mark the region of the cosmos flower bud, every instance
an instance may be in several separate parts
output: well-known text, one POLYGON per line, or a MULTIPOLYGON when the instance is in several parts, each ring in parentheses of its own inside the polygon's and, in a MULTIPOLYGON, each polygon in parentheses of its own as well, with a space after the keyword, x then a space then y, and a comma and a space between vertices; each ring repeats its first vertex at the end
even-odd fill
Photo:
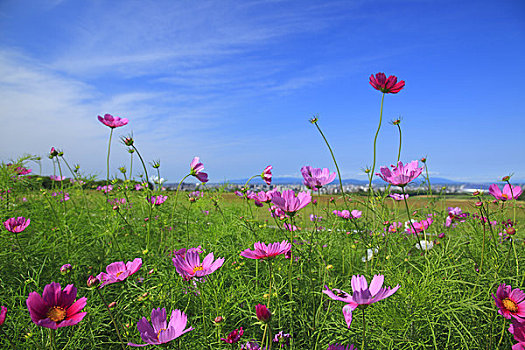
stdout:
POLYGON ((271 318, 271 314, 267 307, 266 306, 262 304, 258 304, 256 307, 256 315, 258 320, 265 323, 269 322, 270 318, 271 318))
POLYGON ((218 316, 214 319, 214 323, 217 324, 223 322, 223 320, 224 320, 222 316, 218 316))
POLYGON ((510 180, 510 176, 504 176, 501 181, 509 182, 508 181, 510 180))
POLYGON ((113 301, 114 302, 112 302, 108 304, 108 308, 110 308, 110 309, 115 307, 117 304, 117 303, 113 301))
POLYGON ((475 205, 476 207, 480 207, 484 205, 483 204, 482 202, 476 202, 475 205))
POLYGON ((426 159, 427 161, 426 157, 422 157, 421 160, 421 162, 426 163, 426 159))
POLYGON ((100 283, 100 280, 96 277, 92 275, 88 278, 87 282, 87 286, 91 288, 93 287, 97 287, 100 283))
POLYGON ((318 122, 318 116, 316 116, 318 115, 314 116, 309 120, 310 122, 310 123, 314 124, 318 122))
POLYGON ((72 265, 70 264, 65 264, 61 266, 60 271, 63 274, 65 274, 71 271, 72 267, 72 265))

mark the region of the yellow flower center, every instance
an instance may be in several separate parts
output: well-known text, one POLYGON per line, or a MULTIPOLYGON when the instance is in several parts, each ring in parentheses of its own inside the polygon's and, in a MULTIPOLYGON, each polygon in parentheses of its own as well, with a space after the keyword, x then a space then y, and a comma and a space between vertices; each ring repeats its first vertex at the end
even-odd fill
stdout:
POLYGON ((202 271, 203 269, 202 265, 194 267, 193 272, 194 273, 196 273, 198 271, 202 271))
POLYGON ((51 320, 55 322, 60 322, 65 319, 67 314, 66 310, 61 307, 57 306, 53 306, 47 313, 47 317, 51 320))
POLYGON ((518 310, 518 305, 513 301, 508 298, 506 298, 502 300, 503 305, 506 309, 512 313, 516 313, 518 310))
POLYGON ((506 194, 502 194, 502 196, 506 201, 508 199, 508 195, 506 194))
POLYGON ((117 277, 119 277, 122 273, 123 275, 123 271, 121 271, 117 273, 116 276, 117 277))
POLYGON ((160 336, 162 332, 168 330, 165 328, 160 329, 157 333, 157 338, 160 342, 160 336))

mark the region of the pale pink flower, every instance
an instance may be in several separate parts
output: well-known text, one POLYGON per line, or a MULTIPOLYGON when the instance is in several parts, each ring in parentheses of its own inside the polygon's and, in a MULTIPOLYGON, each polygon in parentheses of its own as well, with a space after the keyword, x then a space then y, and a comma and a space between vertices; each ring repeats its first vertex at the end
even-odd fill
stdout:
POLYGON ((108 284, 119 282, 124 280, 131 275, 135 273, 141 268, 142 264, 142 258, 137 258, 132 261, 125 263, 121 261, 109 264, 106 268, 106 272, 101 272, 96 278, 102 282, 99 288, 101 288, 108 284))
POLYGON ((187 322, 187 317, 185 313, 177 309, 172 311, 169 323, 167 325, 167 314, 165 308, 160 308, 156 309, 152 309, 151 316, 151 325, 145 317, 137 322, 137 328, 140 333, 142 340, 148 344, 140 344, 128 343, 129 346, 138 347, 149 345, 157 345, 164 344, 171 341, 192 330, 194 327, 186 328, 187 322))
POLYGON ((304 166, 300 169, 304 180, 303 181, 304 185, 313 190, 316 191, 320 188, 330 183, 334 180, 336 176, 335 172, 331 174, 327 168, 314 168, 310 166, 304 166))
POLYGON ((376 175, 380 176, 383 180, 393 185, 403 187, 416 178, 421 174, 424 168, 418 166, 418 161, 416 160, 405 165, 400 161, 397 166, 391 165, 392 169, 391 171, 388 167, 381 167, 380 170, 381 173, 376 173, 376 175))
POLYGON ((311 197, 310 193, 306 192, 299 192, 296 197, 294 190, 286 190, 281 193, 276 191, 272 196, 272 203, 274 204, 285 212, 290 215, 294 215, 298 211, 303 208, 311 202, 311 197))
POLYGON ((516 199, 522 194, 522 188, 519 186, 512 186, 508 184, 505 185, 502 192, 496 184, 491 184, 489 188, 489 193, 495 198, 499 200, 505 201, 509 200, 516 199))
POLYGON ((200 161, 199 157, 194 157, 194 158, 190 164, 190 174, 195 177, 200 181, 204 183, 208 182, 208 174, 204 172, 203 173, 204 167, 204 166, 200 161))
POLYGON ((353 291, 352 295, 338 289, 331 290, 326 286, 324 291, 322 292, 328 295, 331 299, 346 302, 348 304, 343 307, 343 314, 348 327, 349 329, 352 321, 352 311, 359 307, 359 308, 363 309, 374 303, 384 299, 394 294, 399 289, 399 285, 391 289, 390 287, 382 287, 384 280, 384 275, 375 275, 372 280, 369 287, 365 276, 355 275, 352 278, 351 283, 353 291))
POLYGON ((394 200, 399 201, 404 200, 406 197, 408 200, 409 194, 404 194, 406 195, 396 193, 392 193, 388 195, 390 196, 389 197, 393 198, 394 200))
POLYGON ((254 250, 247 249, 240 253, 240 255, 246 258, 253 259, 261 259, 272 258, 276 256, 281 254, 285 254, 291 250, 291 244, 286 241, 278 242, 266 245, 265 243, 261 242, 256 242, 254 245, 254 250))

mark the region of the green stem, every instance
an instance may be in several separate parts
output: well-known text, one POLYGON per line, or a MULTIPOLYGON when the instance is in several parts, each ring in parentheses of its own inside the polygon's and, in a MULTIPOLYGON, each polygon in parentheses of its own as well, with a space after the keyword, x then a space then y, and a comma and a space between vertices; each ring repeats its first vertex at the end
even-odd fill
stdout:
POLYGON ((109 204, 107 201, 109 197, 109 193, 108 189, 109 185, 109 177, 110 169, 109 171, 110 165, 110 152, 111 146, 112 136, 114 129, 115 128, 111 128, 109 140, 108 145, 107 160, 107 164, 106 191, 106 209, 107 207, 106 213, 108 213, 108 210, 109 204))
POLYGON ((101 292, 98 287, 95 289, 100 297, 107 310, 113 324, 118 337, 121 345, 123 350, 125 350, 125 343, 124 343, 120 334, 119 328, 112 314, 110 309, 101 292))
POLYGON ((341 174, 338 165, 331 147, 330 146, 325 136, 316 121, 314 124, 323 138, 329 150, 337 170, 339 181, 341 193, 343 197, 345 204, 346 209, 348 209, 348 205, 343 187, 341 174))
POLYGON ((361 350, 365 350, 366 348, 366 326, 365 311, 366 310, 362 309, 362 321, 363 325, 362 340, 361 350))
POLYGON ((423 252, 423 249, 419 241, 417 232, 412 222, 410 211, 407 202, 406 193, 404 187, 404 186, 401 187, 403 194, 404 200, 408 218, 408 220, 416 238, 418 244, 422 252, 423 252))
POLYGON ((7 335, 3 330, 1 326, 0 327, 0 331, 2 335, 3 338, 7 340, 10 345, 12 349, 16 349, 16 348, 10 339, 7 335))
POLYGON ((55 348, 56 350, 56 345, 55 330, 49 328, 49 334, 50 348, 54 350, 55 348))
POLYGON ((376 160, 376 144, 382 121, 383 105, 385 93, 383 93, 381 101, 380 114, 380 118, 378 127, 374 138, 373 151, 373 163, 371 172, 369 178, 369 197, 373 196, 372 179, 374 175, 376 160))
POLYGON ((170 222, 172 219, 173 221, 174 214, 178 199, 178 195, 180 190, 181 184, 182 186, 183 181, 191 175, 191 173, 183 177, 179 183, 176 189, 176 194, 172 209, 171 218, 170 222))

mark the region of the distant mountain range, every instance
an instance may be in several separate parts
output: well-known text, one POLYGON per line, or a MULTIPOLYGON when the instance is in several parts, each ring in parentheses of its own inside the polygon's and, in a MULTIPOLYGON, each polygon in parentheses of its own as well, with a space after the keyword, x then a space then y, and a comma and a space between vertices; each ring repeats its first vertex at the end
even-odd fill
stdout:
MULTIPOLYGON (((479 181, 481 182, 469 181, 457 181, 439 177, 431 177, 430 181, 432 185, 465 185, 468 187, 473 187, 488 188, 489 184, 496 183, 502 185, 504 183, 495 181, 491 182, 487 182, 479 181)), ((299 185, 303 184, 303 179, 298 177, 272 177, 272 184, 277 185, 299 185)), ((343 179, 343 185, 364 185, 368 184, 368 180, 348 179, 343 179)), ((244 179, 237 179, 224 181, 224 183, 244 185, 248 179, 244 179)), ((250 184, 265 184, 261 178, 256 178, 250 181, 250 184)), ((373 184, 385 184, 384 180, 378 179, 374 179, 373 184)), ((513 180, 512 184, 525 184, 525 180, 513 180)), ((422 182, 423 180, 416 179, 416 184, 422 182)), ((333 185, 338 183, 336 179, 331 184, 333 185)))

